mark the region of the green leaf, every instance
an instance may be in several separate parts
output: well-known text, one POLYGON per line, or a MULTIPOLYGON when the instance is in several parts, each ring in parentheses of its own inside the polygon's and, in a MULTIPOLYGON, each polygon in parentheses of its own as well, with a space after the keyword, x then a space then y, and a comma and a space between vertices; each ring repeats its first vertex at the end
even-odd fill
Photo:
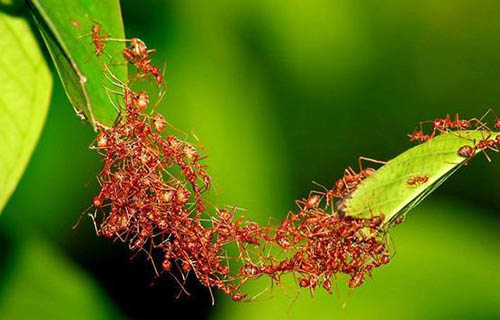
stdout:
POLYGON ((84 273, 71 263, 59 252, 39 238, 30 236, 29 240, 18 238, 19 242, 14 245, 12 254, 7 257, 7 268, 4 281, 1 288, 2 294, 2 300, 0 304, 0 313, 3 319, 110 319, 117 318, 118 313, 109 300, 98 288, 96 284, 84 273))
POLYGON ((92 42, 91 31, 93 25, 99 25, 103 33, 115 38, 124 39, 124 32, 119 1, 115 0, 100 1, 90 0, 81 0, 69 1, 62 3, 56 0, 30 0, 33 15, 62 81, 69 99, 77 114, 83 118, 88 119, 95 129, 97 125, 111 126, 119 113, 110 103, 108 95, 102 86, 110 84, 103 72, 105 64, 114 63, 110 67, 115 76, 123 80, 127 78, 127 67, 123 60, 122 51, 125 45, 123 42, 109 41, 104 42, 106 52, 99 57, 95 56, 95 48, 92 42))
POLYGON ((3 12, 0 12, 0 122, 0 211, 2 210, 15 188, 25 169, 39 137, 47 114, 52 86, 52 78, 28 24, 25 19, 8 15, 3 12))
MULTIPOLYGON (((421 144, 406 151, 390 161, 365 180, 352 194, 350 199, 345 202, 345 215, 368 218, 374 215, 384 214, 386 221, 391 221, 412 209, 439 186, 468 160, 457 153, 461 146, 473 146, 482 139, 496 137, 499 133, 489 133, 485 131, 460 131, 440 135, 425 143, 421 144), (411 185, 408 180, 417 177, 426 177, 428 181, 411 185)), ((476 149, 476 154, 482 151, 476 149)))

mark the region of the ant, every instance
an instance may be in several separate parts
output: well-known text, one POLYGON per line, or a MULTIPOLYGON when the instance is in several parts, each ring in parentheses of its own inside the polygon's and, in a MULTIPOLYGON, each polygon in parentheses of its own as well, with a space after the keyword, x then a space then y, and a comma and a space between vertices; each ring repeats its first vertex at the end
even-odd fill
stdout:
POLYGON ((474 146, 467 145, 461 146, 457 152, 458 155, 467 159, 464 165, 467 165, 469 161, 473 158, 478 151, 481 151, 486 158, 488 162, 491 162, 491 158, 487 155, 486 149, 496 152, 500 151, 498 147, 500 139, 498 135, 495 139, 490 139, 491 132, 487 137, 481 140, 477 144, 474 139, 474 146))
POLYGON ((411 186, 419 186, 428 182, 429 178, 427 175, 423 175, 425 176, 415 176, 407 180, 407 184, 411 186))
MULTIPOLYGON (((87 19, 88 19, 95 23, 91 28, 91 32, 81 35, 77 36, 77 38, 82 38, 90 36, 95 47, 95 54, 98 58, 99 57, 104 53, 105 43, 107 41, 109 41, 109 34, 103 32, 101 28, 101 22, 95 19, 88 16, 87 15, 87 19)), ((109 54, 107 55, 111 58, 112 58, 109 54)))
POLYGON ((141 40, 137 38, 128 39, 124 39, 108 38, 107 40, 111 41, 124 42, 128 42, 131 44, 123 49, 123 55, 126 61, 132 64, 139 69, 142 73, 137 76, 142 77, 150 73, 159 87, 162 84, 164 77, 165 70, 162 74, 157 66, 151 65, 151 61, 149 57, 157 51, 154 49, 148 49, 145 43, 141 40))
POLYGON ((473 147, 469 145, 465 145, 461 147, 460 147, 457 152, 458 155, 467 159, 464 163, 464 166, 468 164, 469 161, 473 158, 476 153, 476 149, 473 147))
POLYGON ((363 180, 371 175, 375 172, 375 169, 368 167, 365 170, 363 167, 362 161, 367 161, 372 163, 381 164, 385 164, 388 162, 373 159, 365 157, 359 157, 358 160, 359 173, 357 173, 350 167, 345 170, 344 176, 340 179, 336 181, 335 186, 340 192, 345 185, 348 193, 356 189, 359 184, 363 180))
POLYGON ((431 121, 424 121, 420 123, 421 127, 423 123, 432 123, 433 131, 429 138, 433 138, 437 133, 442 133, 449 132, 452 130, 467 130, 472 128, 472 122, 476 122, 475 127, 486 127, 482 120, 489 111, 480 119, 472 118, 467 120, 459 118, 459 114, 457 113, 455 114, 455 118, 453 121, 448 113, 445 118, 436 118, 431 121))
POLYGON ((406 135, 410 138, 410 142, 417 141, 422 142, 426 142, 430 140, 432 136, 424 134, 422 129, 418 130, 418 132, 415 128, 414 133, 406 135))
MULTIPOLYGON (((363 180, 372 175, 376 170, 370 167, 364 168, 363 167, 362 161, 366 161, 379 164, 385 164, 388 162, 373 159, 365 157, 358 157, 358 164, 360 171, 356 172, 352 167, 348 167, 348 168, 344 170, 344 174, 341 178, 336 181, 332 189, 329 189, 322 185, 318 183, 313 181, 313 183, 323 188, 325 191, 312 191, 308 200, 314 201, 316 199, 311 198, 311 194, 316 194, 320 196, 326 198, 326 206, 328 207, 336 197, 338 199, 343 199, 349 194, 353 192, 363 180)), ((303 200, 300 204, 306 204, 303 200)))
POLYGON ((101 56, 104 51, 104 46, 105 46, 103 41, 101 41, 101 33, 100 24, 97 24, 92 26, 92 40, 95 46, 95 50, 96 56, 101 56))
POLYGON ((497 146, 497 140, 491 139, 490 140, 491 133, 489 136, 484 139, 480 140, 478 144, 475 147, 476 149, 481 151, 485 156, 489 163, 491 160, 487 153, 485 149, 487 149, 495 152, 499 152, 499 150, 497 146))

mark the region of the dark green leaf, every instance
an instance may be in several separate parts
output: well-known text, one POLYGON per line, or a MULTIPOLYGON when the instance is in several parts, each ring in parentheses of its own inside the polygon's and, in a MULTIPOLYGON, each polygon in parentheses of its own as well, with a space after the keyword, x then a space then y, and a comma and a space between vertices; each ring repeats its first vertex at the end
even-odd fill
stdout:
POLYGON ((70 101, 78 115, 89 120, 94 127, 98 125, 111 126, 119 113, 109 101, 107 93, 103 86, 109 84, 103 72, 105 64, 113 63, 110 68, 118 78, 125 80, 127 75, 127 68, 122 59, 123 42, 109 41, 104 42, 105 52, 98 58, 95 54, 95 48, 92 42, 91 31, 93 25, 99 25, 103 33, 114 38, 124 39, 124 32, 119 1, 113 0, 105 1, 79 0, 64 2, 53 0, 40 1, 36 0, 30 0, 33 15, 59 73, 70 101))

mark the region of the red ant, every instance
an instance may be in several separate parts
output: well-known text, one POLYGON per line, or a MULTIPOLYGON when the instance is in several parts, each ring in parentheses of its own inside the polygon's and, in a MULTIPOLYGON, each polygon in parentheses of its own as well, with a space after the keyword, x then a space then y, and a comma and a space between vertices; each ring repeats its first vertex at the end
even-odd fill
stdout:
POLYGON ((407 180, 407 184, 413 186, 418 186, 424 184, 428 182, 429 178, 428 176, 416 176, 407 180))
POLYGON ((486 149, 496 152, 499 152, 498 146, 500 145, 500 136, 496 136, 495 139, 490 139, 491 132, 487 137, 481 140, 477 143, 474 142, 474 146, 467 145, 461 146, 457 152, 458 155, 467 159, 463 165, 467 165, 469 161, 473 158, 478 151, 482 152, 486 158, 488 162, 491 162, 491 158, 487 155, 486 149))
POLYGON ((467 130, 471 128, 471 121, 476 120, 476 121, 478 120, 474 118, 469 120, 459 119, 459 116, 456 112, 455 119, 451 124, 453 125, 450 127, 459 130, 467 130))
POLYGON ((358 160, 359 173, 357 173, 350 167, 345 170, 344 176, 335 183, 336 188, 340 191, 345 186, 348 193, 352 192, 363 180, 371 175, 375 172, 375 169, 369 167, 365 169, 363 168, 362 161, 366 161, 379 164, 385 164, 388 162, 373 159, 365 157, 359 157, 358 160))
POLYGON ((391 222, 391 226, 394 227, 402 223, 406 219, 406 215, 404 214, 402 214, 397 217, 391 222))
POLYGON ((137 38, 127 39, 120 39, 110 38, 106 40, 125 42, 130 42, 130 45, 123 50, 123 55, 126 61, 136 66, 143 73, 138 76, 143 76, 149 73, 154 79, 158 86, 163 82, 164 74, 162 74, 157 66, 152 66, 151 63, 150 57, 156 50, 152 49, 148 49, 145 43, 141 40, 137 38))
POLYGON ((441 133, 449 132, 453 129, 458 130, 467 130, 472 128, 472 121, 476 122, 476 126, 480 125, 484 128, 484 125, 481 120, 483 119, 472 118, 468 120, 460 119, 457 112, 453 121, 448 113, 445 118, 437 118, 432 121, 424 121, 420 123, 420 125, 431 122, 433 126, 433 131, 429 138, 433 138, 436 134, 436 132, 441 133))
POLYGON ((99 56, 103 53, 105 44, 101 40, 101 33, 100 24, 97 24, 92 26, 92 40, 95 46, 95 50, 96 56, 99 56))
POLYGON ((92 41, 95 47, 95 54, 98 58, 100 56, 104 53, 105 43, 105 42, 109 40, 108 35, 102 31, 100 21, 94 19, 87 16, 87 18, 95 23, 91 28, 91 32, 83 35, 77 36, 77 38, 81 38, 85 37, 90 36, 92 37, 92 41))
POLYGON ((418 132, 415 128, 415 131, 410 135, 409 133, 408 136, 410 138, 410 142, 416 141, 423 142, 429 141, 431 138, 431 136, 429 135, 424 134, 422 129, 421 128, 418 132))
POLYGON ((490 135, 487 138, 480 140, 478 144, 474 147, 478 150, 482 150, 481 151, 485 156, 489 163, 491 161, 490 157, 487 154, 485 149, 487 149, 495 152, 499 152, 499 150, 497 146, 497 140, 489 139, 490 135))

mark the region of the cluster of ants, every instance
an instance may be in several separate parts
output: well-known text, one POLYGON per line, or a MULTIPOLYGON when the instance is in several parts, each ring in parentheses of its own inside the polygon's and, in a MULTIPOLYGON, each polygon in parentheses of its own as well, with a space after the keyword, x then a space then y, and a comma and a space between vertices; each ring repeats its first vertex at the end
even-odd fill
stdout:
MULTIPOLYGON (((496 152, 499 152, 500 142, 500 135, 492 136, 493 131, 483 120, 492 112, 494 116, 493 129, 500 129, 500 118, 494 114, 493 110, 489 109, 480 119, 472 118, 467 120, 461 119, 457 113, 452 121, 449 114, 444 118, 437 118, 431 121, 425 121, 420 123, 420 130, 416 130, 411 134, 408 135, 411 141, 426 142, 438 135, 443 133, 447 133, 455 131, 470 130, 474 129, 484 131, 486 136, 482 139, 478 141, 473 141, 473 145, 464 145, 457 150, 458 155, 466 159, 463 165, 467 165, 470 160, 479 152, 482 152, 488 161, 492 162, 486 151, 488 150, 496 152), (432 130, 431 134, 425 134, 422 126, 426 123, 432 123, 432 130)), ((427 181, 426 177, 419 177, 419 179, 412 179, 408 181, 408 184, 415 185, 415 184, 424 183, 427 181)))
MULTIPOLYGON (((331 189, 310 192, 307 198, 297 201, 298 211, 290 213, 278 226, 261 226, 236 215, 237 208, 227 209, 208 204, 204 196, 210 190, 211 180, 202 161, 204 158, 193 145, 166 130, 169 125, 163 116, 150 107, 150 97, 146 91, 134 92, 129 85, 119 80, 106 65, 105 75, 119 90, 109 90, 120 96, 120 101, 116 107, 124 111, 111 128, 98 127, 98 136, 92 146, 102 157, 103 167, 98 176, 100 191, 94 198, 89 215, 92 219, 97 235, 127 243, 135 254, 144 253, 151 262, 157 276, 168 272, 178 283, 182 292, 189 294, 184 286, 189 275, 193 275, 210 290, 216 287, 237 302, 247 297, 240 289, 245 282, 266 275, 275 283, 280 284, 283 275, 292 274, 300 287, 314 290, 321 285, 327 292, 332 293, 332 279, 341 274, 347 275, 350 289, 360 286, 373 269, 389 262, 390 257, 384 216, 380 215, 365 219, 345 216, 342 211, 343 203, 362 181, 373 173, 376 169, 360 167, 359 173, 349 167, 331 189), (238 256, 232 259, 227 254, 229 244, 237 247, 238 256), (157 267, 159 259, 161 267, 157 267)), ((163 86, 163 77, 156 66, 151 66, 150 51, 140 39, 111 39, 101 31, 99 23, 92 27, 92 37, 97 57, 103 53, 106 41, 122 41, 130 44, 123 51, 123 56, 144 77, 151 76, 159 86, 163 86)))
POLYGON ((145 43, 141 40, 137 38, 127 39, 122 39, 112 38, 102 30, 100 22, 89 17, 90 20, 97 22, 92 27, 90 33, 78 36, 78 38, 89 36, 91 36, 95 49, 95 56, 100 57, 105 51, 105 46, 108 41, 123 42, 128 42, 130 45, 123 50, 123 56, 127 63, 133 64, 139 72, 138 77, 143 77, 149 74, 153 77, 159 87, 163 82, 163 77, 158 67, 151 64, 151 55, 157 51, 154 49, 148 49, 145 43))

